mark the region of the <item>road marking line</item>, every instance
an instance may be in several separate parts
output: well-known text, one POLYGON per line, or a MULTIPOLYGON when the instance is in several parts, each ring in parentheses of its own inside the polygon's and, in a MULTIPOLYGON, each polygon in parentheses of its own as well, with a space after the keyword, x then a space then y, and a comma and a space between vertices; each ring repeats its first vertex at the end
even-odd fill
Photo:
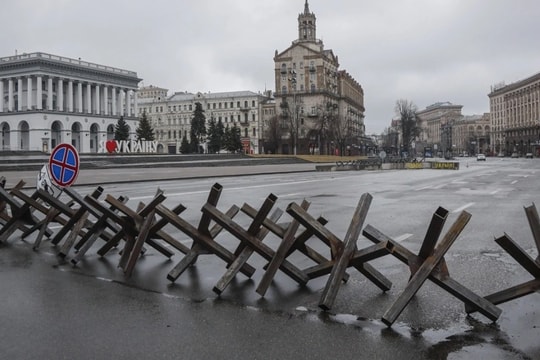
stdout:
POLYGON ((414 235, 409 233, 405 233, 399 236, 394 238, 394 241, 399 242, 405 241, 406 240, 412 236, 414 235))
POLYGON ((428 186, 427 186, 415 189, 415 191, 419 191, 432 188, 432 186, 430 185, 428 186))
POLYGON ((493 191, 489 194, 492 195, 493 195, 499 192, 501 189, 497 189, 493 191))
POLYGON ((451 212, 453 213, 457 213, 462 211, 471 206, 475 204, 476 203, 473 202, 466 204, 459 208, 458 208, 451 212))
POLYGON ((515 180, 511 182, 512 185, 517 183, 518 181, 519 180, 515 180))
MULTIPOLYGON (((325 182, 332 181, 341 180, 353 177, 352 175, 348 177, 316 179, 300 181, 294 181, 279 183, 269 184, 265 184, 248 186, 234 187, 224 188, 223 191, 245 190, 246 189, 262 188, 280 186, 287 186, 291 185, 300 184, 320 182, 325 182)), ((189 195, 208 193, 208 190, 201 190, 199 191, 184 192, 172 193, 165 193, 167 198, 189 195)), ((154 198, 153 194, 148 196, 130 197, 130 200, 137 200, 150 199, 154 198)))

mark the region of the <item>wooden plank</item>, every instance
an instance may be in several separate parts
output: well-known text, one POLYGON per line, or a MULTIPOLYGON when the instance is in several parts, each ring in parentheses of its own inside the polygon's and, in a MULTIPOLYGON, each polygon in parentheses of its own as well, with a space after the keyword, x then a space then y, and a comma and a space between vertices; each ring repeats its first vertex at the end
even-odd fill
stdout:
POLYGON ((425 259, 432 254, 435 246, 443 229, 445 223, 449 212, 445 208, 439 207, 433 215, 429 226, 425 236, 420 250, 418 255, 421 259, 425 259))
MULTIPOLYGON (((486 300, 496 305, 503 303, 540 291, 540 279, 536 278, 537 279, 530 280, 495 293, 485 296, 486 300)), ((466 309, 468 313, 478 310, 470 307, 466 309)))
MULTIPOLYGON (((238 272, 241 266, 245 264, 253 253, 254 249, 247 245, 240 253, 236 258, 234 262, 228 267, 225 273, 216 284, 212 290, 219 295, 224 291, 238 272)), ((269 228, 260 228, 258 229, 250 226, 251 234, 256 236, 261 242, 269 232, 269 228)), ((270 216, 270 220, 274 222, 278 220, 284 212, 280 209, 276 209, 270 216)), ((257 218, 257 215, 252 222, 255 222, 257 218)))
MULTIPOLYGON (((240 240, 247 243, 260 255, 267 260, 270 261, 274 255, 274 251, 265 244, 260 241, 254 236, 250 234, 240 226, 228 218, 220 211, 211 205, 206 203, 201 210, 207 213, 211 216, 213 220, 222 225, 227 231, 240 240)), ((285 260, 282 265, 281 270, 294 280, 303 286, 309 280, 302 271, 292 264, 285 260)))
MULTIPOLYGON (((51 242, 53 245, 57 245, 73 227, 79 220, 87 211, 84 207, 80 206, 69 218, 68 222, 57 232, 51 242)), ((46 197, 47 201, 44 196, 42 199, 46 201, 52 206, 62 211, 63 203, 49 194, 47 193, 48 197, 46 197), (58 204, 54 201, 58 200, 58 204)), ((103 191, 103 187, 97 187, 90 195, 91 197, 98 198, 102 195, 103 191)), ((40 193, 39 189, 37 193, 40 193)))
POLYGON ((318 306, 324 310, 330 310, 337 295, 340 282, 344 275, 346 270, 349 265, 349 261, 356 248, 356 244, 366 218, 373 197, 368 193, 363 193, 357 206, 349 227, 346 234, 343 242, 344 246, 342 251, 338 255, 337 261, 331 272, 324 289, 318 306))
POLYGON ((142 223, 140 227, 138 236, 136 238, 133 249, 130 254, 124 271, 126 276, 129 277, 131 276, 137 260, 141 252, 143 245, 146 241, 149 235, 150 229, 154 220, 155 215, 155 210, 151 210, 151 212, 145 216, 144 222, 142 223))
MULTIPOLYGON (((233 254, 214 240, 211 236, 202 233, 196 228, 161 204, 156 207, 156 211, 160 216, 164 217, 174 226, 193 239, 194 242, 202 246, 229 264, 233 262, 235 258, 233 254)), ((240 271, 246 276, 251 277, 255 270, 251 265, 245 264, 240 271)))
POLYGON ((389 326, 391 326, 419 289, 457 238, 470 219, 471 215, 463 210, 435 250, 432 255, 427 258, 423 263, 418 270, 412 277, 405 289, 398 298, 385 313, 382 318, 383 323, 389 326))
POLYGON ((511 256, 528 272, 535 278, 540 278, 540 264, 530 257, 526 251, 519 246, 516 242, 511 239, 509 235, 505 234, 494 241, 498 244, 511 256))
POLYGON ((540 219, 534 202, 531 206, 524 208, 526 213, 527 218, 531 229, 536 246, 538 251, 537 256, 537 260, 540 264, 540 219))
MULTIPOLYGON (((256 291, 259 295, 264 296, 275 275, 292 247, 296 239, 295 236, 300 224, 296 219, 290 222, 288 227, 277 249, 257 287, 256 291)), ((304 210, 308 210, 310 203, 304 199, 300 206, 304 210)))

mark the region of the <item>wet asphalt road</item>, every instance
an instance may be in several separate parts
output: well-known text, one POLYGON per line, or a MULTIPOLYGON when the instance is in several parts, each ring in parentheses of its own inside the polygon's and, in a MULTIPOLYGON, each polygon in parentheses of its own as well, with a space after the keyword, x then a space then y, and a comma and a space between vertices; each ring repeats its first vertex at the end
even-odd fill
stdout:
MULTIPOLYGON (((461 302, 428 280, 390 329, 379 320, 385 311, 400 294, 408 279, 408 269, 389 255, 370 263, 392 281, 392 289, 384 293, 351 268, 351 279, 341 286, 332 310, 324 313, 317 306, 327 277, 316 279, 301 288, 279 271, 264 298, 255 293, 265 261, 256 255, 249 262, 258 269, 252 279, 239 275, 220 297, 211 290, 225 271, 224 263, 212 256, 204 256, 174 283, 166 280, 166 274, 181 258, 180 253, 169 260, 150 249, 139 261, 132 277, 127 279, 117 267, 119 257, 116 251, 100 259, 92 249, 76 267, 58 260, 55 249, 46 240, 38 251, 32 251, 32 240, 22 241, 14 234, 6 244, 0 244, 0 323, 9 325, 0 327, 0 358, 11 359, 77 358, 86 359, 116 358, 263 359, 326 359, 330 358, 401 359, 539 359, 540 295, 536 293, 501 305, 502 315, 495 324, 477 313, 467 317, 461 302)), ((450 210, 449 225, 463 209, 473 214, 471 220, 445 258, 452 277, 479 294, 485 295, 530 279, 529 275, 492 240, 506 232, 534 257, 538 254, 522 207, 538 201, 540 186, 536 180, 540 166, 536 160, 489 159, 485 164, 462 160, 461 171, 439 171, 315 172, 301 166, 274 168, 265 175, 228 176, 237 170, 230 167, 214 176, 183 172, 184 179, 164 169, 154 169, 145 176, 163 180, 119 183, 127 178, 140 180, 140 170, 89 171, 78 179, 77 192, 87 193, 98 183, 104 183, 106 193, 129 195, 132 208, 140 201, 149 201, 158 187, 165 191, 168 207, 180 202, 188 208, 182 217, 195 225, 211 185, 217 181, 225 187, 219 208, 246 202, 257 208, 269 193, 276 194, 280 209, 305 198, 311 202, 310 213, 329 218, 328 228, 343 237, 360 195, 367 191, 374 196, 366 223, 375 226, 411 250, 417 251, 433 212, 440 205, 450 210)), ((224 234, 219 240, 227 247, 234 248, 237 242, 224 234)), ((185 235, 168 228, 171 234, 190 245, 185 235)), ((15 182, 14 178, 32 175, 19 172, 9 174, 8 181, 15 182)), ((358 243, 359 248, 367 247, 370 243, 362 237, 358 243)), ((302 267, 311 265, 298 256, 295 260, 302 267)), ((240 216, 237 221, 245 227, 250 222, 240 216)), ((268 244, 275 248, 278 240, 269 238, 268 244)))

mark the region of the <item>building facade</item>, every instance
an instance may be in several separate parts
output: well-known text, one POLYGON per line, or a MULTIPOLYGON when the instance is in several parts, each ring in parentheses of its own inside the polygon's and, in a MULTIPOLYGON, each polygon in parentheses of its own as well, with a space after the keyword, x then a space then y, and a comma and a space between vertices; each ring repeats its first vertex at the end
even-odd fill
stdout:
MULTIPOLYGON (((179 153, 181 142, 184 135, 189 141, 191 122, 196 103, 201 103, 207 122, 211 119, 222 122, 225 127, 231 127, 235 125, 241 130, 241 138, 245 152, 255 154, 264 153, 264 148, 262 142, 262 106, 268 99, 266 95, 249 91, 244 91, 213 93, 200 93, 177 92, 167 97, 167 89, 151 86, 140 88, 138 100, 138 115, 142 116, 143 111, 150 121, 155 132, 155 139, 158 143, 158 152, 179 153)), ((207 150, 206 144, 203 144, 203 151, 207 150)))
POLYGON ((491 154, 490 137, 491 128, 488 113, 481 115, 462 115, 462 105, 456 105, 449 102, 439 102, 428 106, 422 110, 417 112, 421 133, 418 139, 416 148, 417 153, 421 153, 424 147, 430 148, 434 156, 449 157, 467 155, 474 155, 478 153, 482 153, 491 154))
POLYGON ((135 72, 74 59, 38 52, 0 58, 0 111, 1 147, 2 151, 35 151, 50 152, 52 148, 61 143, 71 143, 82 153, 94 153, 104 150, 101 145, 105 141, 114 138, 114 128, 119 118, 123 116, 133 135, 138 124, 137 112, 137 91, 140 80, 135 72))
POLYGON ((344 70, 340 70, 338 58, 332 51, 324 48, 323 42, 316 37, 316 17, 309 9, 308 1, 306 0, 304 10, 298 17, 298 37, 288 48, 281 52, 275 51, 274 57, 276 116, 280 117, 282 131, 279 152, 305 154, 311 153, 330 154, 341 152, 354 154, 365 153, 366 143, 364 120, 364 93, 360 84, 344 70))
POLYGON ((492 129, 491 136, 491 141, 493 152, 504 155, 510 155, 514 153, 521 156, 531 152, 540 157, 540 73, 509 85, 503 83, 492 86, 491 91, 488 95, 490 103, 490 117, 492 129))

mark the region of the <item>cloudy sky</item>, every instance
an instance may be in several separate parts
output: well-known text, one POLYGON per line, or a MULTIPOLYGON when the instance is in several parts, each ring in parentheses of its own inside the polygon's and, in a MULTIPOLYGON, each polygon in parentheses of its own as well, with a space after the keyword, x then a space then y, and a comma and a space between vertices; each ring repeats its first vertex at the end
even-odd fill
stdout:
MULTIPOLYGON (((248 90, 254 91, 275 90, 273 52, 285 50, 297 36, 297 15, 303 11, 305 0, 70 0, 3 0, 1 5, 0 38, 0 57, 33 52, 44 52, 135 71, 144 80, 142 84, 163 87, 170 91, 209 92, 248 90)), ((540 2, 536 0, 390 0, 372 1, 350 0, 309 0, 310 9, 317 16, 317 37, 339 57, 340 69, 346 70, 362 85, 365 95, 366 132, 379 134, 389 125, 397 99, 407 99, 422 109, 436 102, 447 101, 462 105, 464 115, 481 114, 489 111, 488 94, 492 85, 502 82, 509 84, 540 72, 540 2)))

